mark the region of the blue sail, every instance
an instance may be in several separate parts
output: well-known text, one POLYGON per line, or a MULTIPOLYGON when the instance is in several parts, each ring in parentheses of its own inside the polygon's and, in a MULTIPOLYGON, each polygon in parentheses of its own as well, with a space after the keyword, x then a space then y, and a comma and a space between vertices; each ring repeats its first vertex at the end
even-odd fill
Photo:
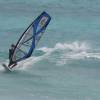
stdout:
POLYGON ((42 12, 40 15, 40 16, 37 17, 29 26, 24 32, 20 38, 19 39, 15 46, 12 58, 13 63, 21 61, 31 56, 33 52, 33 51, 37 45, 37 44, 41 38, 46 29, 46 28, 48 25, 51 19, 51 17, 46 12, 42 12))

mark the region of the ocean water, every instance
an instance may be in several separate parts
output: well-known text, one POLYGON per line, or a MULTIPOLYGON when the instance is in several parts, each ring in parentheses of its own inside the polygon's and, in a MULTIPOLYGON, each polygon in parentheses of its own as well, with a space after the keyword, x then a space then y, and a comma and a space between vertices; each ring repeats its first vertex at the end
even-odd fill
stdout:
POLYGON ((100 100, 100 1, 98 0, 0 0, 0 100, 100 100), (8 63, 8 49, 12 43, 16 43, 18 39, 22 33, 27 27, 42 11, 46 11, 51 15, 52 19, 44 35, 32 56, 32 57, 18 64, 15 71, 10 73, 6 72, 2 66, 2 63, 8 63))

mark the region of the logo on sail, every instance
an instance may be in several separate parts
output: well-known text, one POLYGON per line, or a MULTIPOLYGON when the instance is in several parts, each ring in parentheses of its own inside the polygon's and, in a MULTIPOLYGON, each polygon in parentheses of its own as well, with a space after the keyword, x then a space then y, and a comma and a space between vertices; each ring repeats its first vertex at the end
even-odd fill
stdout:
POLYGON ((44 27, 48 19, 48 17, 43 17, 40 22, 39 25, 42 29, 43 25, 44 27))

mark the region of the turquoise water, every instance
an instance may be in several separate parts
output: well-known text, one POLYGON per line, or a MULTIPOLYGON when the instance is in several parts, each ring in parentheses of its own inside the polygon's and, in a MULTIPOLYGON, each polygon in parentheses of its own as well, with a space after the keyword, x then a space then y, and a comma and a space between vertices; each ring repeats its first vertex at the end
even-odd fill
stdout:
POLYGON ((0 100, 99 100, 100 98, 100 1, 98 0, 41 0, 0 0, 0 100), (8 63, 8 49, 12 43, 16 43, 21 34, 31 22, 33 20, 44 10, 48 12, 51 15, 52 19, 47 29, 45 34, 41 40, 34 53, 32 57, 23 62, 19 64, 14 72, 10 73, 5 72, 5 71, 1 65, 3 63, 8 63))

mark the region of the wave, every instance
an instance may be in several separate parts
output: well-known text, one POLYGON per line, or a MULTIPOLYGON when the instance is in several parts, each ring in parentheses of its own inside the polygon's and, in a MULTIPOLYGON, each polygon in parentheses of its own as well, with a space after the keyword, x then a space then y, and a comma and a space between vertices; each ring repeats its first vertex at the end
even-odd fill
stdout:
POLYGON ((47 59, 52 62, 55 63, 57 64, 55 65, 62 65, 66 64, 70 61, 73 60, 88 59, 100 59, 100 51, 99 53, 97 48, 97 51, 95 48, 95 50, 91 47, 90 46, 90 45, 85 42, 80 42, 76 41, 72 43, 57 43, 54 48, 51 48, 43 47, 38 50, 41 50, 47 53, 47 55, 46 59, 47 59), (93 52, 94 51, 96 52, 93 52))
MULTIPOLYGON (((85 42, 80 42, 76 41, 72 43, 57 43, 53 48, 43 47, 42 47, 38 49, 37 48, 35 52, 38 51, 38 50, 43 52, 43 54, 42 55, 34 56, 30 57, 29 59, 25 60, 22 62, 20 62, 16 68, 19 70, 25 70, 29 68, 34 66, 34 64, 40 62, 42 60, 47 60, 52 63, 55 63, 57 65, 61 65, 59 66, 66 64, 70 61, 73 60, 92 59, 100 59, 100 53, 95 51, 96 52, 92 52, 93 50, 94 49, 90 47, 90 45, 85 42)), ((7 65, 8 61, 8 60, 6 60, 5 62, 7 65)))

